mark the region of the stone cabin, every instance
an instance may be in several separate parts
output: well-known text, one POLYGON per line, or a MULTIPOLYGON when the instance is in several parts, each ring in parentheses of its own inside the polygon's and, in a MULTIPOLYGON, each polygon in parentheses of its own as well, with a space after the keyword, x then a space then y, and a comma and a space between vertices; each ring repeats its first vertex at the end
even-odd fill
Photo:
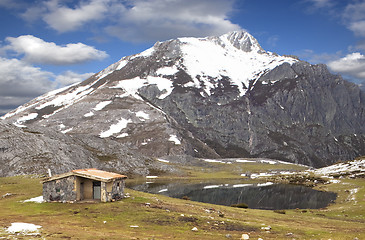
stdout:
POLYGON ((42 181, 43 185, 43 200, 49 202, 55 201, 62 202, 72 202, 86 200, 98 200, 102 202, 107 202, 119 200, 124 197, 124 189, 126 176, 119 174, 100 170, 94 168, 90 169, 84 169, 74 170, 70 172, 46 178, 42 181))

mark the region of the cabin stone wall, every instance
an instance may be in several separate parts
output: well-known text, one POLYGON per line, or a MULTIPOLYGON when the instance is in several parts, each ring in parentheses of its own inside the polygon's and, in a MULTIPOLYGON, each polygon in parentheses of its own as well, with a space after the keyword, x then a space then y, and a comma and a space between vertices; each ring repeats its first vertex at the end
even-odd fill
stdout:
POLYGON ((77 196, 75 184, 75 176, 70 176, 65 178, 57 179, 52 181, 46 182, 43 183, 43 199, 48 202, 54 201, 65 202, 75 201, 77 196))
POLYGON ((120 179, 112 182, 112 190, 110 194, 111 194, 111 199, 116 201, 121 199, 124 198, 124 193, 125 181, 124 179, 120 179))

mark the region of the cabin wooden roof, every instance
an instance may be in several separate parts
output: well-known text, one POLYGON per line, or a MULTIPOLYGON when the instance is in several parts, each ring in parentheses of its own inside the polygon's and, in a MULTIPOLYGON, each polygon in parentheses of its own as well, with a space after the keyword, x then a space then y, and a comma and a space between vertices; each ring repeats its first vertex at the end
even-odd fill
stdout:
POLYGON ((91 168, 89 169, 81 169, 73 170, 70 172, 46 178, 42 181, 43 183, 71 176, 77 176, 103 182, 108 182, 112 181, 116 179, 123 179, 127 178, 127 176, 115 173, 96 169, 97 168, 91 168))

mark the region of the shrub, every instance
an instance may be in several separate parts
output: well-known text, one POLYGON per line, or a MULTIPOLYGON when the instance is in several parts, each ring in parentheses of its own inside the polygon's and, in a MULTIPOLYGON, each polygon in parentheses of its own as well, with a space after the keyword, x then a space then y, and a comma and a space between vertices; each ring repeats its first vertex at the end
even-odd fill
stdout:
POLYGON ((242 208, 248 208, 248 205, 245 203, 240 203, 238 204, 232 204, 231 207, 242 208))
POLYGON ((284 210, 274 210, 275 213, 284 214, 286 214, 286 211, 284 210))

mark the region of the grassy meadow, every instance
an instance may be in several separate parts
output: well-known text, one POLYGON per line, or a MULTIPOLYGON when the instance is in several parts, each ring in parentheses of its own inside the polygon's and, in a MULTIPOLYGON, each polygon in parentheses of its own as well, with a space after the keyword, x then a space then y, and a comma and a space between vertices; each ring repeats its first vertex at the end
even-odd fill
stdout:
MULTIPOLYGON (((341 179, 339 183, 319 184, 315 188, 320 190, 337 192, 338 197, 335 203, 324 209, 299 209, 279 211, 247 209, 236 208, 196 202, 140 192, 129 189, 125 191, 131 196, 118 202, 104 203, 42 203, 22 202, 25 200, 42 195, 42 186, 39 178, 32 176, 18 176, 12 177, 0 178, 0 239, 171 239, 240 239, 243 234, 247 234, 253 239, 365 239, 365 179, 341 179), (31 223, 42 226, 39 236, 11 235, 4 230, 14 222, 20 222, 31 223), (198 230, 192 232, 193 227, 198 230)), ((244 164, 232 166, 225 164, 215 164, 210 168, 200 168, 186 167, 182 170, 186 173, 179 176, 163 176, 167 178, 216 179, 237 179, 242 171, 249 171, 253 172, 266 171, 272 168, 293 168, 295 165, 244 164)))

